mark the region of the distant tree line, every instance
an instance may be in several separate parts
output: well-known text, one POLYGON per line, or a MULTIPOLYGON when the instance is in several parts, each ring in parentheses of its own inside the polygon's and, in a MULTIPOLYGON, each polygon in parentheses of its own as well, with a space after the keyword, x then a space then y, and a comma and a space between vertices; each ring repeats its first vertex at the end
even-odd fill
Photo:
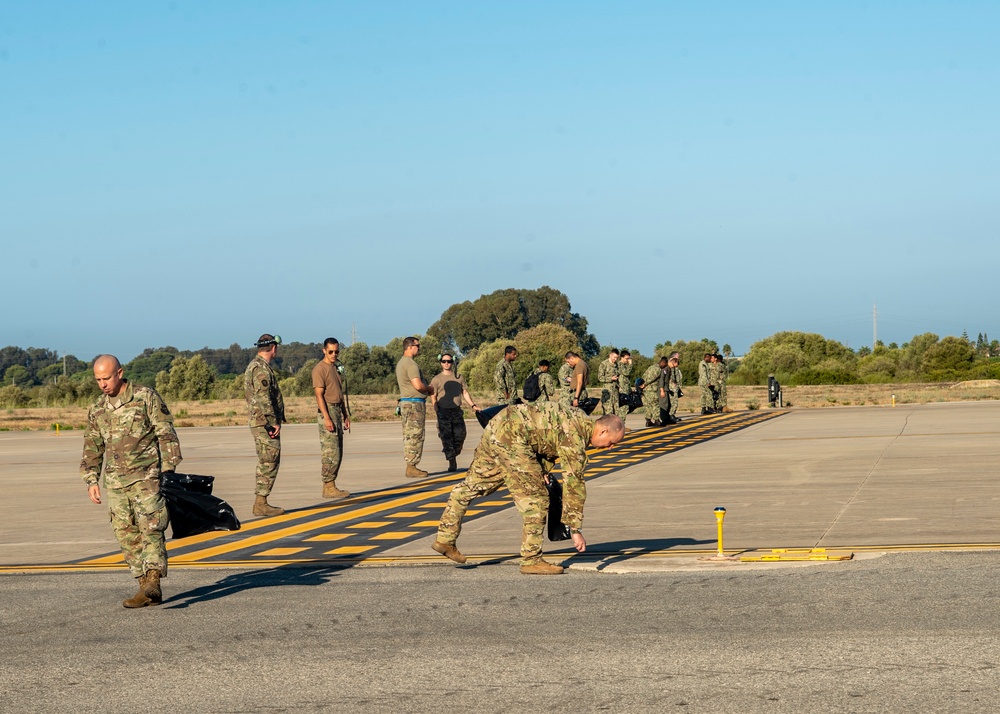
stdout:
MULTIPOLYGON (((673 351, 679 351, 686 384, 695 384, 699 362, 707 352, 721 352, 729 365, 731 384, 764 385, 771 374, 787 385, 957 381, 972 379, 1000 379, 1000 345, 981 332, 974 342, 966 335, 942 338, 926 332, 901 345, 880 343, 855 350, 817 334, 798 332, 781 332, 754 343, 744 357, 735 358, 729 345, 710 339, 665 341, 656 344, 653 356, 619 343, 616 349, 630 349, 633 358, 632 381, 652 363, 673 351)), ((587 328, 587 319, 572 311, 567 296, 547 286, 536 290, 502 290, 448 308, 421 338, 423 347, 417 361, 428 380, 440 371, 439 355, 447 350, 460 360, 458 370, 475 393, 493 393, 492 375, 506 345, 515 344, 520 355, 513 367, 520 385, 542 359, 549 360, 555 373, 569 349, 587 358, 594 381, 599 363, 606 358, 613 345, 601 346, 587 328)), ((243 398, 243 373, 257 349, 233 344, 228 347, 181 351, 173 347, 148 348, 124 366, 126 377, 135 382, 155 387, 168 401, 243 398)), ((40 407, 90 403, 99 393, 91 371, 92 363, 46 349, 10 347, 0 348, 0 408, 40 407)), ((382 346, 370 346, 362 342, 342 346, 341 358, 348 390, 353 394, 396 394, 395 365, 401 355, 403 335, 382 346)), ((321 342, 282 344, 274 366, 284 396, 312 396, 311 370, 323 355, 321 342)))

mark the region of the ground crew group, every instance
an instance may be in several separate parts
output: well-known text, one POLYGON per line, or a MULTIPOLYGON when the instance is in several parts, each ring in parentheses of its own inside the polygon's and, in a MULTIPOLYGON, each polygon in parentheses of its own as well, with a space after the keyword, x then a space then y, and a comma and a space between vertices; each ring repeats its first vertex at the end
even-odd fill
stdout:
MULTIPOLYGON (((487 424, 464 481, 454 488, 442 516, 434 550, 460 563, 466 560, 455 546, 469 502, 506 484, 523 519, 521 572, 528 574, 555 574, 563 569, 542 560, 541 544, 548 503, 547 481, 557 459, 563 471, 563 523, 570 527, 574 546, 582 552, 587 544, 581 532, 585 488, 583 478, 588 448, 608 448, 623 439, 628 405, 620 405, 620 395, 631 393, 632 358, 628 351, 613 350, 597 369, 604 415, 593 422, 580 407, 588 399, 589 367, 576 351, 567 352, 557 380, 549 373, 550 363, 543 359, 533 373, 533 399, 524 404, 519 396, 512 363, 517 359, 517 349, 508 345, 494 373, 497 403, 509 406, 487 424)), ((112 525, 131 573, 138 581, 138 592, 122 604, 129 609, 158 604, 162 599, 160 579, 168 574, 164 535, 169 516, 160 488, 161 475, 175 470, 182 457, 171 414, 155 390, 126 381, 118 358, 103 354, 94 361, 93 373, 102 393, 89 411, 80 471, 92 503, 102 504, 99 480, 103 473, 112 525)), ((430 474, 418 468, 423 450, 427 398, 435 409, 440 437, 449 471, 455 471, 467 434, 461 405, 480 411, 455 367, 454 354, 440 355, 441 372, 427 383, 416 361, 421 339, 409 336, 403 340, 403 355, 396 365, 406 478, 423 478, 430 474)), ((268 502, 281 462, 281 426, 285 421, 284 403, 272 365, 281 343, 280 336, 264 333, 254 344, 258 351, 243 373, 249 425, 257 455, 254 516, 280 516, 285 510, 268 502)), ((323 358, 312 370, 321 452, 322 497, 346 498, 351 494, 335 485, 342 460, 345 430, 350 430, 350 405, 339 359, 340 343, 332 336, 323 342, 323 358)), ((647 426, 676 422, 677 399, 682 395, 678 352, 649 368, 637 382, 643 392, 647 426)), ((725 409, 725 364, 707 354, 702 369, 713 411, 725 409)), ((709 408, 703 388, 703 414, 709 408)))

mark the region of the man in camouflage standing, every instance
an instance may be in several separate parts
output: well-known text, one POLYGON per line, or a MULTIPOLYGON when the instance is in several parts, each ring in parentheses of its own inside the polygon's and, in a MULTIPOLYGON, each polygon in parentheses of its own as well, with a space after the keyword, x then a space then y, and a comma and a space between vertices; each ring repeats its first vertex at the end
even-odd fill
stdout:
MULTIPOLYGON (((630 377, 633 366, 632 356, 628 350, 622 350, 620 354, 620 358, 618 362, 619 381, 619 395, 630 395, 632 392, 632 385, 630 381, 630 377)), ((629 413, 629 406, 625 404, 619 406, 617 413, 624 421, 629 413)))
POLYGON ((714 356, 716 366, 716 388, 717 396, 716 403, 719 411, 727 413, 733 411, 728 406, 727 384, 729 373, 728 366, 724 358, 717 353, 714 356))
POLYGON ((504 351, 504 356, 497 364, 493 378, 496 391, 496 398, 497 404, 511 404, 517 402, 517 389, 516 378, 512 362, 516 360, 518 354, 515 346, 507 345, 504 351))
POLYGON ((336 481, 342 461, 345 429, 350 429, 350 419, 346 397, 338 365, 338 358, 340 351, 339 341, 335 338, 329 337, 323 343, 323 359, 315 365, 311 374, 318 410, 317 420, 321 449, 321 477, 323 484, 322 497, 326 499, 348 498, 350 493, 337 487, 336 481))
POLYGON ((663 372, 667 365, 666 357, 661 357, 658 362, 651 364, 644 372, 642 376, 643 388, 642 398, 645 414, 645 427, 661 426, 659 414, 659 404, 661 383, 663 372))
POLYGON ((560 368, 558 374, 559 396, 559 403, 567 407, 572 407, 573 391, 572 381, 573 367, 567 354, 562 366, 560 368))
POLYGON ((249 363, 244 374, 244 388, 249 414, 248 424, 254 440, 258 461, 256 472, 255 499, 252 512, 256 516, 277 516, 284 514, 284 509, 269 504, 267 499, 273 488, 279 468, 281 447, 280 436, 281 424, 285 422, 284 403, 271 363, 277 355, 281 337, 265 333, 256 341, 257 355, 249 363))
POLYGON ((701 415, 715 413, 715 408, 713 391, 714 385, 714 371, 713 366, 712 353, 705 353, 703 360, 699 364, 699 370, 698 385, 700 389, 701 397, 701 415))
POLYGON ((588 447, 607 448, 622 440, 625 426, 617 415, 606 415, 593 422, 581 410, 571 409, 549 402, 510 406, 492 419, 486 427, 464 481, 453 488, 441 518, 437 537, 431 548, 458 563, 464 563, 467 559, 456 547, 463 519, 470 503, 476 498, 489 495, 506 484, 523 519, 520 573, 525 574, 558 574, 563 572, 563 567, 549 563, 542 558, 542 541, 548 506, 547 478, 557 458, 562 471, 563 505, 562 522, 570 528, 574 546, 580 553, 585 550, 586 542, 581 531, 586 490, 584 480, 588 447))
POLYGON ((666 375, 667 390, 669 395, 668 423, 674 424, 680 421, 677 415, 679 404, 679 399, 682 395, 682 373, 679 367, 680 357, 679 352, 674 352, 669 355, 667 362, 665 375, 666 375))
POLYGON ((173 471, 182 459, 178 440, 168 408, 155 390, 132 383, 123 378, 123 370, 118 359, 111 355, 101 355, 94 361, 93 372, 102 394, 89 410, 80 473, 88 488, 88 496, 94 504, 102 503, 99 483, 102 467, 112 526, 132 576, 138 579, 138 593, 123 602, 125 608, 139 608, 160 603, 162 599, 160 579, 168 574, 164 532, 169 519, 166 505, 160 490, 161 473, 173 471))
POLYGON ((598 365, 598 381, 601 387, 601 406, 604 414, 617 414, 619 406, 619 388, 618 384, 619 374, 617 363, 620 355, 618 349, 612 348, 607 358, 598 365))
POLYGON ((557 401, 559 397, 559 390, 556 384, 556 379, 550 374, 550 362, 544 359, 539 361, 538 367, 534 370, 532 374, 537 376, 540 395, 536 400, 529 401, 525 399, 525 403, 533 403, 543 401, 557 401))
POLYGON ((458 470, 457 457, 462 452, 467 432, 462 406, 463 400, 476 412, 480 411, 469 393, 463 377, 455 375, 454 368, 455 361, 453 354, 445 352, 440 356, 442 371, 431 380, 430 386, 433 391, 430 395, 431 403, 435 410, 439 437, 442 443, 443 452, 448 462, 448 470, 453 472, 458 470))
POLYGON ((396 366, 397 383, 401 394, 399 406, 402 423, 404 450, 404 459, 406 463, 405 478, 425 478, 429 473, 416 467, 421 459, 425 435, 426 399, 434 390, 425 382, 421 371, 414 358, 419 354, 420 342, 419 337, 411 336, 403 339, 403 354, 396 366))

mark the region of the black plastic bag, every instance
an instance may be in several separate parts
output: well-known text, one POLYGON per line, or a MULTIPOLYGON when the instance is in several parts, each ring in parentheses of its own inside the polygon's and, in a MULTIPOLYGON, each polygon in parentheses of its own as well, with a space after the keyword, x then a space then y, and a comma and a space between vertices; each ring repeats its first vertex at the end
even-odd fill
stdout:
POLYGON ((166 502, 173 538, 182 538, 216 530, 237 531, 242 527, 233 508, 225 501, 211 494, 214 477, 165 472, 161 476, 161 491, 166 502))
POLYGON ((549 495, 549 502, 547 518, 547 533, 550 541, 561 541, 571 539, 570 528, 562 523, 562 512, 563 508, 562 493, 562 484, 551 475, 546 485, 549 495))
POLYGON ((490 420, 509 405, 501 404, 486 408, 476 412, 476 417, 482 428, 485 428, 490 420))
POLYGON ((628 413, 631 413, 642 407, 642 393, 638 391, 633 391, 626 393, 621 393, 619 396, 619 407, 628 407, 628 413))

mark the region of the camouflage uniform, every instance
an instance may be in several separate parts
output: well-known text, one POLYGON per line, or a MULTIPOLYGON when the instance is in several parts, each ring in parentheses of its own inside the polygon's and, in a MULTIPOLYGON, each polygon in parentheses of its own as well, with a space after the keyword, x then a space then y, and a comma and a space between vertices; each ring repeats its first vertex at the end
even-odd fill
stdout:
POLYGON ((564 406, 568 407, 572 407, 573 392, 573 388, 571 384, 573 368, 569 364, 565 363, 560 367, 558 374, 559 394, 559 403, 564 406))
POLYGON ((125 381, 116 398, 101 394, 89 411, 80 470, 81 476, 88 486, 98 484, 103 464, 105 484, 112 526, 132 575, 138 578, 150 570, 159 570, 162 577, 168 573, 164 533, 168 520, 166 505, 160 490, 160 471, 173 471, 182 459, 179 443, 168 408, 155 390, 125 381))
POLYGON ((560 393, 555 379, 549 371, 543 371, 540 367, 535 369, 532 374, 538 374, 538 383, 540 395, 536 400, 530 400, 524 399, 524 403, 534 403, 548 401, 557 401, 560 397, 560 393))
POLYGON ((583 477, 588 458, 586 452, 594 424, 582 411, 551 403, 509 406, 488 423, 464 481, 453 488, 440 522, 437 539, 440 543, 455 544, 460 533, 463 518, 472 499, 491 494, 503 485, 507 486, 523 521, 521 556, 523 565, 532 565, 542 558, 542 541, 548 506, 548 495, 543 476, 558 458, 563 474, 563 505, 562 522, 573 529, 581 529, 586 491, 583 477))
POLYGON ((602 409, 604 414, 617 414, 619 406, 619 390, 618 386, 619 372, 617 363, 613 363, 608 359, 601 362, 598 369, 598 380, 601 386, 601 401, 602 409))
POLYGON ((249 364, 244 374, 245 397, 248 405, 249 417, 248 423, 254 440, 258 461, 256 476, 255 495, 267 497, 270 493, 275 481, 280 463, 280 433, 272 438, 266 429, 276 427, 285 422, 283 397, 278 386, 276 376, 269 363, 258 354, 249 364))
POLYGON ((673 368, 668 368, 667 375, 667 388, 670 394, 669 416, 676 419, 682 387, 682 372, 678 366, 673 368))
POLYGON ((312 370, 313 388, 326 386, 321 376, 325 369, 337 381, 332 385, 333 390, 324 394, 327 410, 334 425, 335 432, 327 431, 323 413, 317 408, 317 420, 320 444, 321 464, 321 479, 324 484, 329 483, 335 484, 343 458, 344 433, 343 418, 349 415, 346 410, 346 389, 339 362, 326 368, 323 359, 312 370), (331 395, 339 397, 339 401, 330 401, 331 395))
POLYGON ((645 413, 646 420, 650 422, 655 422, 659 420, 659 387, 662 371, 657 362, 647 368, 642 376, 644 386, 642 399, 645 413))
POLYGON ((711 364, 702 360, 699 364, 699 374, 698 383, 701 394, 701 406, 703 413, 707 410, 710 411, 714 410, 714 398, 711 387, 714 385, 714 371, 711 364))
POLYGON ((725 359, 721 359, 715 366, 717 371, 717 379, 716 383, 718 396, 717 405, 719 409, 725 409, 728 407, 727 390, 727 384, 729 371, 725 359))
MULTIPOLYGON (((632 361, 626 362, 621 360, 617 363, 619 375, 618 384, 620 394, 629 396, 632 392, 632 385, 629 378, 632 371, 633 365, 632 361)), ((628 405, 620 405, 616 414, 624 420, 630 411, 628 405)))
MULTIPOLYGON (((425 437, 426 409, 426 399, 422 396, 407 396, 402 398, 399 403, 402 426, 404 453, 404 460, 407 465, 416 467, 422 457, 423 446, 425 437)), ((397 382, 399 386, 401 394, 414 395, 419 394, 410 383, 408 379, 417 377, 426 384, 422 372, 412 358, 404 355, 397 364, 396 369, 397 382)))
POLYGON ((496 398, 497 404, 511 404, 517 396, 517 389, 515 372, 512 364, 505 359, 501 359, 495 368, 493 379, 496 390, 496 398))

